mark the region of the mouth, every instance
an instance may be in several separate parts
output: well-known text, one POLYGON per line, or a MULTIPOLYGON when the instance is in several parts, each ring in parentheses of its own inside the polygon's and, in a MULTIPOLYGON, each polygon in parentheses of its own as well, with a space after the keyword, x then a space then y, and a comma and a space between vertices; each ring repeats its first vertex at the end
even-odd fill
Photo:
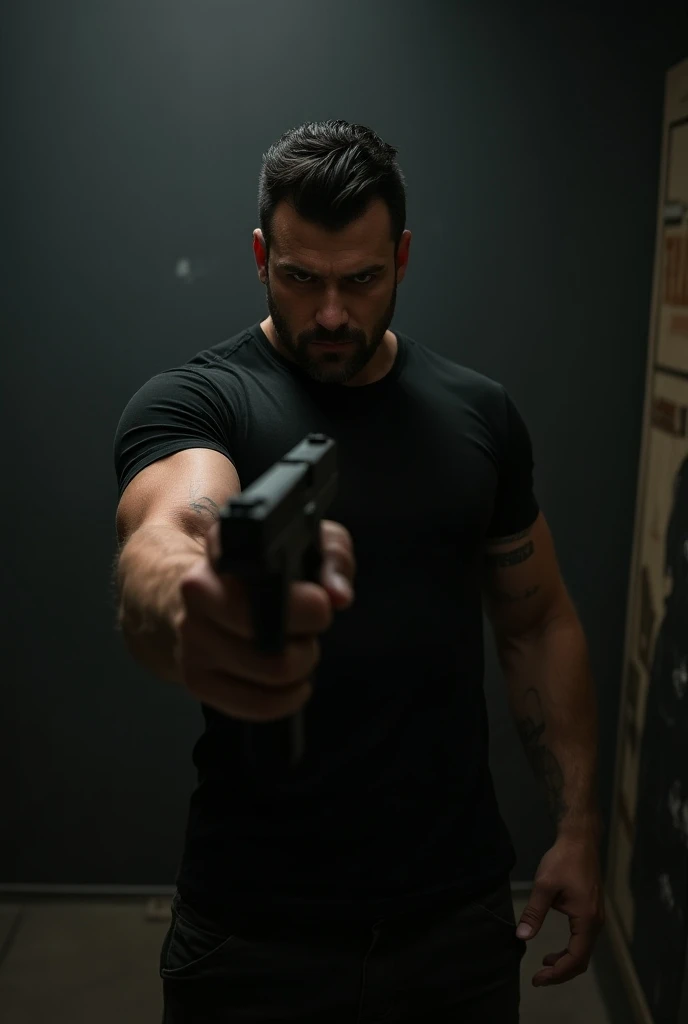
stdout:
POLYGON ((340 348, 353 343, 349 340, 339 341, 338 342, 328 341, 321 341, 317 340, 311 343, 317 345, 321 347, 333 349, 340 348))

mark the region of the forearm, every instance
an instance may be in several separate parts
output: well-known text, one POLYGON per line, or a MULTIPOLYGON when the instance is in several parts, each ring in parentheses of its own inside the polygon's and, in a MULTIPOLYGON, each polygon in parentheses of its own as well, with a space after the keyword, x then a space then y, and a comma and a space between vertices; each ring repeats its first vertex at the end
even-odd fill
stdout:
POLYGON ((122 548, 117 562, 116 581, 118 596, 118 624, 128 649, 134 658, 160 678, 173 682, 180 681, 174 654, 175 639, 174 618, 181 608, 180 579, 205 552, 202 543, 171 527, 149 526, 138 529, 122 548))
POLYGON ((598 731, 596 696, 589 664, 586 640, 576 614, 572 610, 528 638, 499 642, 500 659, 507 680, 509 703, 531 766, 544 787, 549 809, 560 834, 598 834, 600 829, 597 790, 598 731))

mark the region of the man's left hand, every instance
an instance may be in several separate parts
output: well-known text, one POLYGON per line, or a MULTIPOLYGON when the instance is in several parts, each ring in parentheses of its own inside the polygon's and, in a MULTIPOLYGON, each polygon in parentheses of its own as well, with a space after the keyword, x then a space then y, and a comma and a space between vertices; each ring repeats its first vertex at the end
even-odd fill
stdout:
POLYGON ((551 953, 543 959, 544 970, 538 972, 533 978, 533 985, 537 987, 564 983, 587 971, 595 941, 604 923, 604 902, 600 863, 596 838, 584 836, 561 836, 540 862, 529 902, 522 914, 517 932, 518 937, 529 940, 537 935, 550 908, 560 911, 569 917, 571 937, 567 948, 557 953, 551 953))

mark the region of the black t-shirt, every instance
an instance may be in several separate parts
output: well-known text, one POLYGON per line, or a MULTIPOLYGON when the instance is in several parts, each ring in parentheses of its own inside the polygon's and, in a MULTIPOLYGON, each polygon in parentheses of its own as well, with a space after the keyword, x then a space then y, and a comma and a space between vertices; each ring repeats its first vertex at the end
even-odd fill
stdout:
POLYGON ((191 800, 184 853, 177 880, 182 899, 216 916, 294 911, 303 916, 374 918, 448 899, 472 900, 508 876, 515 862, 512 844, 497 807, 488 762, 488 727, 483 685, 483 622, 479 576, 482 547, 487 537, 507 536, 531 525, 537 516, 531 446, 526 426, 502 386, 445 358, 400 332, 394 368, 379 382, 357 387, 318 383, 274 349, 258 324, 145 382, 124 409, 114 441, 120 495, 136 473, 159 458, 187 448, 212 448, 232 460, 244 489, 313 430, 337 441, 338 492, 326 515, 351 531, 357 560, 355 601, 322 637, 313 695, 304 709, 306 748, 299 770, 258 778, 245 752, 246 725, 204 706, 205 730, 193 752, 199 782, 191 800))

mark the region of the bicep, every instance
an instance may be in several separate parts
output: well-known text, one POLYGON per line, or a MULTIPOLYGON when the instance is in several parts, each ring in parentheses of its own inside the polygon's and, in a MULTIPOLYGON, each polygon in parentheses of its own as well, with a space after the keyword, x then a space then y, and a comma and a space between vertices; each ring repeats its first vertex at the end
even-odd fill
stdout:
POLYGON ((239 494, 241 489, 237 471, 229 459, 213 449, 189 448, 162 458, 141 470, 126 487, 119 502, 116 515, 116 528, 120 547, 140 526, 152 524, 176 526, 190 536, 201 538, 218 516, 220 508, 231 498, 239 494))
POLYGON ((530 528, 510 537, 489 539, 485 549, 483 571, 483 588, 485 608, 498 636, 522 636, 537 630, 545 623, 568 607, 568 598, 560 573, 552 536, 543 514, 539 513, 538 517, 530 528))

